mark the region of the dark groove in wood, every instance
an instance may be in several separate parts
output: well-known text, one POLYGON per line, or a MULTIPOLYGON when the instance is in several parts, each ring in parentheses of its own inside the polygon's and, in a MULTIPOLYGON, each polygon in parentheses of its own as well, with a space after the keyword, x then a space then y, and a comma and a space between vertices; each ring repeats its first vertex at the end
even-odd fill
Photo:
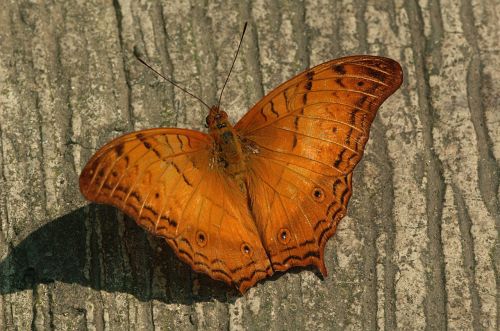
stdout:
POLYGON ((431 104, 430 97, 429 77, 425 58, 428 54, 429 49, 426 45, 421 9, 416 0, 412 0, 405 3, 408 13, 411 37, 414 50, 415 75, 420 84, 417 85, 417 90, 419 106, 419 115, 422 125, 422 134, 425 147, 424 151, 425 169, 428 178, 426 188, 427 220, 428 230, 430 258, 425 262, 429 270, 427 281, 428 290, 425 302, 425 316, 428 328, 445 330, 448 326, 448 318, 446 304, 447 299, 443 249, 441 232, 441 228, 444 194, 444 184, 442 164, 435 152, 433 146, 433 134, 434 120, 433 115, 436 111, 431 104))
POLYGON ((463 252, 464 270, 467 276, 468 288, 470 294, 472 309, 472 325, 475 331, 483 329, 481 322, 481 302, 476 280, 476 267, 474 245, 474 240, 472 234, 472 223, 466 203, 462 195, 457 187, 453 184, 452 188, 454 194, 455 206, 457 210, 458 220, 461 237, 461 243, 463 252))

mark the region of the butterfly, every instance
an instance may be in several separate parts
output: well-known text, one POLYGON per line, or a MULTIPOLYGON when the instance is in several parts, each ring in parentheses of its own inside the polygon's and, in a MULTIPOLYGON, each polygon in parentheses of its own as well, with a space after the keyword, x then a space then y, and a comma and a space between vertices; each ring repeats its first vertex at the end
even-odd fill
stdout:
POLYGON ((129 133, 113 140, 97 151, 84 167, 79 182, 81 191, 87 200, 114 206, 133 218, 139 225, 154 235, 164 238, 177 256, 194 270, 234 286, 243 293, 259 281, 278 271, 285 271, 293 267, 315 266, 325 277, 327 273, 324 251, 327 241, 334 233, 339 222, 346 214, 347 205, 352 193, 352 172, 362 156, 371 125, 379 107, 402 83, 402 69, 396 61, 382 57, 362 55, 346 57, 329 61, 307 70, 282 84, 259 101, 233 127, 226 112, 218 106, 210 107, 206 122, 209 133, 177 128, 158 128, 129 133))

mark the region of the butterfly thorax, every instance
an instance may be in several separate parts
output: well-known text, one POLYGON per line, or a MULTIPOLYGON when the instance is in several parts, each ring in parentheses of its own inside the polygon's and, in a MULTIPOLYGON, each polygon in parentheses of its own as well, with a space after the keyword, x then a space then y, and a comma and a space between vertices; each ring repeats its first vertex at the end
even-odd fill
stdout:
POLYGON ((229 121, 227 114, 216 106, 213 106, 210 110, 210 112, 206 119, 210 134, 215 142, 214 147, 213 166, 215 166, 222 170, 236 181, 242 191, 246 191, 245 181, 246 175, 245 157, 240 139, 237 134, 237 133, 229 121))

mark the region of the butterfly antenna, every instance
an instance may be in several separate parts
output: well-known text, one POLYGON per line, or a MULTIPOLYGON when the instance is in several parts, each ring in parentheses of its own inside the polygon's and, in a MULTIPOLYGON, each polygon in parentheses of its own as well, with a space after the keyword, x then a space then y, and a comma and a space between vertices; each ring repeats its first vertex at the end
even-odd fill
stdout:
POLYGON ((154 72, 159 76, 184 92, 196 99, 200 102, 206 107, 210 110, 210 108, 207 103, 206 103, 200 98, 174 82, 170 79, 166 77, 153 68, 139 57, 137 57, 138 60, 147 67, 154 72))
POLYGON ((242 42, 247 26, 247 22, 245 22, 239 43, 230 69, 225 82, 222 88, 218 102, 218 109, 220 106, 221 100, 224 89, 228 81, 238 55, 242 42))

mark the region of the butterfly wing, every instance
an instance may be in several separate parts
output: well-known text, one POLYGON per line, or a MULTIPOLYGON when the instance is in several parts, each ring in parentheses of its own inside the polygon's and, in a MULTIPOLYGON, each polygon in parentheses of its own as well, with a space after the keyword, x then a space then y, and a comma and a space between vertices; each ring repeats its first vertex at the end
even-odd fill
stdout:
POLYGON ((273 272, 254 223, 247 209, 246 197, 241 194, 239 189, 216 168, 211 165, 213 142, 211 137, 199 132, 180 129, 161 128, 136 132, 119 137, 101 148, 91 159, 84 168, 80 177, 80 188, 83 195, 91 201, 113 205, 132 217, 138 224, 153 234, 165 238, 178 257, 190 265, 196 271, 208 274, 210 277, 235 285, 242 293, 251 285, 273 272))
POLYGON ((315 265, 326 276, 324 261, 324 246, 333 233, 340 219, 344 217, 351 192, 352 171, 361 158, 369 133, 370 126, 381 103, 398 88, 402 81, 402 70, 398 63, 390 59, 371 56, 353 56, 330 61, 308 70, 281 85, 256 104, 235 126, 249 153, 249 191, 257 226, 274 270, 284 271, 293 266, 315 265))

